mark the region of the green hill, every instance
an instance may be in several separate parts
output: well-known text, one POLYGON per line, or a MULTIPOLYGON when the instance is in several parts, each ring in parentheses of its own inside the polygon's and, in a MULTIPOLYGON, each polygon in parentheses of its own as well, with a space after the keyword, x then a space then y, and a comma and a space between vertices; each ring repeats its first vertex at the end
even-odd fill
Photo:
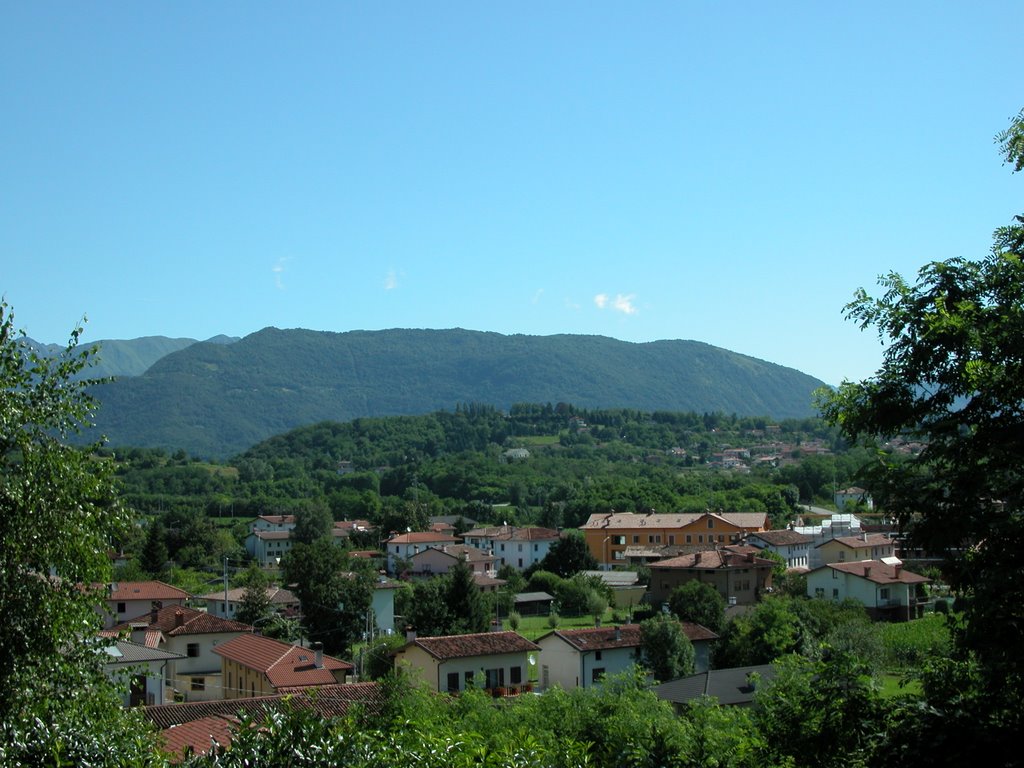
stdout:
MULTIPOLYGON (((159 359, 197 343, 196 339, 184 338, 172 338, 161 336, 150 336, 127 340, 102 340, 95 342, 84 341, 84 347, 99 346, 97 362, 82 374, 90 378, 117 377, 128 377, 141 375, 159 359)), ((40 343, 27 338, 28 343, 39 353, 46 356, 55 356, 65 349, 63 345, 40 343)), ((217 336, 207 342, 224 344, 232 343, 238 339, 223 336, 217 336)))
POLYGON ((580 407, 712 412, 792 418, 812 415, 811 392, 824 383, 801 372, 697 342, 680 340, 632 343, 596 336, 555 335, 551 336, 506 335, 463 330, 393 330, 338 333, 267 328, 232 344, 198 343, 163 357, 141 375, 99 386, 95 393, 102 403, 96 423, 113 445, 182 448, 197 456, 222 457, 238 452, 270 436, 304 425, 326 420, 345 421, 358 417, 428 413, 466 402, 486 403, 504 409, 521 402, 568 402, 580 407))

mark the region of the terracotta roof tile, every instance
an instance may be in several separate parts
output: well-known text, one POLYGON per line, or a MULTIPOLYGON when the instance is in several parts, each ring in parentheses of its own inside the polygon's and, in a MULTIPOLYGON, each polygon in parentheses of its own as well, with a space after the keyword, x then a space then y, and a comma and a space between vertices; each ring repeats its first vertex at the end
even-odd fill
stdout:
POLYGON ((452 536, 446 534, 434 532, 410 532, 393 536, 385 543, 390 544, 410 544, 421 543, 456 544, 460 543, 458 539, 452 536))
POLYGON ((814 537, 789 529, 776 530, 766 531, 750 534, 751 537, 755 537, 773 546, 784 546, 796 544, 808 544, 815 541, 814 537))
POLYGON ((828 564, 824 566, 841 572, 848 573, 878 584, 886 584, 897 583, 914 584, 930 582, 928 578, 906 570, 900 565, 892 565, 879 560, 859 561, 828 564))
MULTIPOLYGON (((649 567, 653 570, 664 569, 686 569, 713 570, 726 568, 759 567, 772 567, 777 563, 773 560, 758 557, 752 552, 739 551, 727 549, 716 549, 692 553, 669 559, 651 563, 649 567)), ((753 546, 749 550, 758 551, 753 546)))
POLYGON ((831 540, 851 548, 861 548, 869 546, 890 546, 894 545, 893 540, 888 536, 884 534, 865 534, 857 536, 853 536, 837 537, 831 540))
POLYGON ((122 630, 130 630, 133 626, 146 625, 148 632, 159 631, 168 636, 231 632, 252 632, 250 625, 217 617, 189 607, 172 605, 163 607, 155 612, 149 612, 118 625, 113 629, 122 630))
POLYGON ((156 600, 183 600, 189 598, 189 593, 164 582, 155 581, 148 581, 112 582, 107 598, 111 601, 156 600))
POLYGON ((309 648, 291 645, 270 638, 246 633, 212 649, 218 655, 264 674, 275 688, 288 687, 302 687, 337 683, 334 672, 341 671, 346 672, 354 668, 352 664, 324 654, 322 666, 315 666, 315 651, 309 648))
POLYGON ((508 631, 418 638, 410 644, 418 646, 432 656, 440 660, 533 651, 539 650, 539 646, 515 632, 508 631))

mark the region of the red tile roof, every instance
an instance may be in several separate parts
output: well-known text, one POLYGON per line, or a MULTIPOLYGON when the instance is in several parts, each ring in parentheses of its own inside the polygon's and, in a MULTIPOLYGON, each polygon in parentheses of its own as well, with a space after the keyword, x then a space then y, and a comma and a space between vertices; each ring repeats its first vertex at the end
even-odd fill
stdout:
MULTIPOLYGON (((894 542, 888 535, 875 533, 877 534, 864 534, 856 536, 837 537, 831 540, 851 548, 861 548, 869 546, 893 546, 894 542)), ((830 542, 825 542, 822 546, 830 542)))
MULTIPOLYGON (((634 648, 640 646, 641 630, 639 624, 626 624, 616 627, 602 627, 577 629, 556 630, 543 637, 557 636, 579 651, 608 650, 618 648, 634 648)), ((690 622, 679 622, 684 633, 691 642, 718 639, 718 635, 701 625, 690 622)))
POLYGON ((147 581, 115 582, 111 584, 107 599, 111 601, 156 600, 183 600, 189 598, 189 593, 178 588, 160 581, 147 581))
POLYGON ((462 534, 462 539, 473 538, 486 538, 504 541, 531 541, 554 540, 559 538, 560 534, 557 530, 535 526, 527 527, 503 526, 493 526, 476 528, 462 534))
POLYGON ((753 553, 760 551, 753 547, 742 548, 722 549, 706 550, 677 557, 650 563, 649 567, 653 570, 664 569, 683 569, 712 570, 728 568, 773 567, 777 561, 758 557, 753 553))
POLYGON ((808 544, 815 541, 814 537, 789 529, 782 529, 778 530, 764 531, 750 534, 750 536, 760 539, 773 546, 784 546, 798 544, 808 544))
POLYGON ((444 544, 457 544, 461 542, 454 537, 446 534, 435 532, 409 532, 391 537, 386 543, 391 544, 439 543, 444 544))
POLYGON ((886 584, 897 583, 914 584, 930 582, 929 578, 920 575, 906 570, 900 565, 891 565, 879 560, 866 560, 853 562, 833 563, 825 566, 841 572, 848 573, 878 584, 886 584))
POLYGON ((247 633, 253 631, 250 625, 217 617, 189 607, 172 605, 164 607, 154 612, 149 612, 118 625, 113 629, 122 630, 129 630, 140 625, 146 626, 149 633, 157 630, 168 636, 175 636, 212 633, 239 632, 247 633))
POLYGON ((418 638, 408 645, 417 645, 432 656, 440 660, 533 651, 539 650, 539 646, 515 632, 510 631, 494 632, 447 636, 418 638))
POLYGON ((264 674, 275 688, 335 684, 337 680, 334 673, 338 671, 346 672, 353 669, 353 664, 323 654, 321 667, 315 665, 315 651, 309 648, 291 645, 270 638, 246 633, 219 645, 212 650, 218 655, 264 674))
POLYGON ((344 716, 353 703, 360 703, 371 712, 378 712, 386 697, 377 683, 343 684, 326 685, 313 689, 283 689, 280 695, 250 698, 162 705, 141 708, 143 715, 161 729, 165 747, 175 752, 178 762, 185 746, 191 746, 199 755, 209 750, 213 739, 222 744, 229 744, 238 722, 238 713, 245 712, 258 720, 267 712, 281 709, 287 696, 290 706, 312 709, 325 718, 344 716))
POLYGON ((184 759, 185 750, 190 747, 196 755, 203 755, 214 749, 214 742, 221 745, 227 745, 231 743, 233 732, 238 727, 238 718, 233 715, 224 714, 222 715, 213 715, 173 726, 160 732, 160 740, 165 750, 171 754, 171 762, 178 763, 184 759))

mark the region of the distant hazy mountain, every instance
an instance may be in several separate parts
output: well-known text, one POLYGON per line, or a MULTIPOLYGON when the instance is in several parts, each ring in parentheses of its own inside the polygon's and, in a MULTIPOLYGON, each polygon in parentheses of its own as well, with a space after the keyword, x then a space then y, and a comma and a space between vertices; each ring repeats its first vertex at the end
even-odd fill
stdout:
MULTIPOLYGON (((121 377, 128 377, 141 375, 155 362, 165 356, 198 343, 196 339, 182 338, 170 338, 162 336, 152 336, 126 340, 103 340, 92 342, 83 340, 83 347, 99 346, 99 351, 96 363, 83 372, 88 378, 121 377)), ((40 354, 51 356, 59 354, 66 347, 56 344, 45 344, 29 339, 25 340, 40 354)), ((220 335, 207 340, 209 343, 226 344, 237 342, 239 338, 220 335)))
POLYGON ((505 409, 515 403, 567 402, 580 407, 737 413, 782 418, 811 416, 811 392, 824 383, 804 373, 694 341, 625 342, 601 336, 514 336, 463 330, 392 330, 337 333, 267 328, 232 344, 196 343, 164 356, 141 375, 98 387, 95 393, 103 403, 96 422, 112 444, 186 449, 195 456, 224 457, 245 449, 263 439, 299 426, 325 420, 346 421, 357 417, 426 413, 455 407, 457 403, 479 402, 505 409))

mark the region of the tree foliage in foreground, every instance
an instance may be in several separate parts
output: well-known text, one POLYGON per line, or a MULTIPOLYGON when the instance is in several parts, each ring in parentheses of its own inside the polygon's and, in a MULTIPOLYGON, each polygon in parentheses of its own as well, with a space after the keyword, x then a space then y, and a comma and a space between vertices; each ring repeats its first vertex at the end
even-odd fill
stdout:
MULTIPOLYGON (((1011 224, 996 231, 991 254, 980 260, 956 258, 923 266, 913 283, 893 272, 880 280, 885 292, 879 299, 860 289, 846 314, 863 328, 874 327, 886 348, 882 365, 873 377, 860 382, 844 382, 837 391, 820 393, 819 401, 824 416, 847 436, 881 446, 868 478, 876 500, 891 512, 918 546, 947 555, 950 585, 961 597, 965 620, 958 628, 959 662, 974 666, 989 695, 972 716, 993 734, 989 742, 1010 751, 996 758, 1015 762, 1011 746, 995 734, 1024 730, 1020 702, 1024 696, 1024 658, 1020 653, 1020 635, 1024 622, 1024 587, 1016 564, 1024 547, 1024 248, 1024 216, 1017 216, 1011 224), (895 441, 922 444, 920 452, 898 456, 891 448, 895 441)), ((1024 110, 996 137, 1004 160, 1019 171, 1024 165, 1024 110)))
POLYGON ((81 328, 76 328, 60 356, 43 358, 28 349, 6 302, 0 302, 0 617, 0 765, 145 765, 157 759, 138 714, 124 714, 114 688, 103 675, 104 644, 95 640, 100 624, 95 606, 103 598, 92 585, 105 583, 111 567, 106 548, 127 524, 126 514, 116 501, 107 466, 88 449, 70 448, 64 440, 88 421, 94 404, 86 391, 89 381, 81 377, 95 350, 77 350, 81 328))

